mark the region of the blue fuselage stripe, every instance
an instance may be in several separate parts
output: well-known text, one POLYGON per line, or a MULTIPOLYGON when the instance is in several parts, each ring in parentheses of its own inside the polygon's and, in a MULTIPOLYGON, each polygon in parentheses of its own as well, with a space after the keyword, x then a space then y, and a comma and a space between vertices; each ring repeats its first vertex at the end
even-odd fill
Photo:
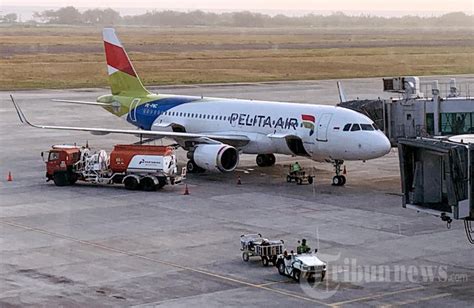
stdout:
POLYGON ((157 117, 158 117, 165 112, 177 106, 197 100, 195 98, 183 97, 170 97, 166 98, 159 99, 142 104, 135 108, 135 110, 130 110, 127 116, 127 121, 132 124, 142 129, 146 130, 150 130, 157 117))

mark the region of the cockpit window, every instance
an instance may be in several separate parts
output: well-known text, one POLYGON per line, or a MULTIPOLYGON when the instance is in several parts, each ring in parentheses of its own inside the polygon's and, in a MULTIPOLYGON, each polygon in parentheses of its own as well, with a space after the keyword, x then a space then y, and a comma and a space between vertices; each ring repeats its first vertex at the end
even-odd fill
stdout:
POLYGON ((349 131, 351 126, 350 122, 349 124, 346 124, 343 129, 343 131, 349 131))
POLYGON ((360 128, 359 124, 353 124, 351 130, 352 131, 359 131, 360 129, 360 128))
POLYGON ((360 124, 360 125, 362 129, 362 130, 367 131, 373 131, 374 129, 372 125, 370 124, 360 124))

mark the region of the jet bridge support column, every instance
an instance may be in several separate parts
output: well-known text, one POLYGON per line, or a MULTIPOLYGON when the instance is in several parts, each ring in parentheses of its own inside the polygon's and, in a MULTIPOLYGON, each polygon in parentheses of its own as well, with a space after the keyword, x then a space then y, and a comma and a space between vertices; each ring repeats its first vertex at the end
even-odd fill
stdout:
MULTIPOLYGON (((433 113, 434 125, 434 135, 439 137, 440 133, 440 110, 439 94, 440 94, 438 81, 434 81, 432 86, 432 90, 434 109, 433 113)), ((425 116, 426 118, 426 113, 425 116)))

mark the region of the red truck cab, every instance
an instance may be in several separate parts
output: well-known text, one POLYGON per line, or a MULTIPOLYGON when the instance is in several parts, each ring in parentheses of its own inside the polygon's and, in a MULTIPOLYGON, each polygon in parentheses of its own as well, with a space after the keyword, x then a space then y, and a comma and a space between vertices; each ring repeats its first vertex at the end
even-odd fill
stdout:
POLYGON ((61 145, 59 146, 54 146, 50 151, 42 152, 41 154, 46 163, 46 176, 48 180, 54 180, 55 184, 59 186, 63 186, 71 184, 77 180, 75 176, 73 168, 75 163, 79 161, 81 153, 80 147, 75 146, 61 145))

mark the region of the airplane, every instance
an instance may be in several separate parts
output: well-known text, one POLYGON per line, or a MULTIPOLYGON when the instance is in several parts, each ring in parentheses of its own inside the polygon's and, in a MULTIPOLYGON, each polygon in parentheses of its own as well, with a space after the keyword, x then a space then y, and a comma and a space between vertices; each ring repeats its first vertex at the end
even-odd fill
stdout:
POLYGON ((111 94, 99 96, 96 102, 69 100, 54 100, 61 102, 99 106, 137 127, 138 129, 117 129, 42 125, 32 124, 26 117, 18 104, 11 97, 21 122, 37 128, 79 131, 86 131, 96 135, 117 134, 129 134, 154 139, 166 137, 172 139, 187 152, 188 161, 186 165, 188 173, 208 171, 215 172, 233 172, 238 165, 240 154, 256 154, 256 164, 261 167, 271 166, 275 164, 275 153, 305 157, 316 161, 333 163, 336 175, 332 179, 332 185, 343 186, 347 180, 341 173, 341 167, 345 160, 367 160, 381 157, 390 151, 391 145, 384 133, 377 128, 371 119, 360 113, 345 108, 333 106, 266 101, 159 94, 151 93, 144 87, 125 50, 113 28, 104 28, 103 37, 111 94))

